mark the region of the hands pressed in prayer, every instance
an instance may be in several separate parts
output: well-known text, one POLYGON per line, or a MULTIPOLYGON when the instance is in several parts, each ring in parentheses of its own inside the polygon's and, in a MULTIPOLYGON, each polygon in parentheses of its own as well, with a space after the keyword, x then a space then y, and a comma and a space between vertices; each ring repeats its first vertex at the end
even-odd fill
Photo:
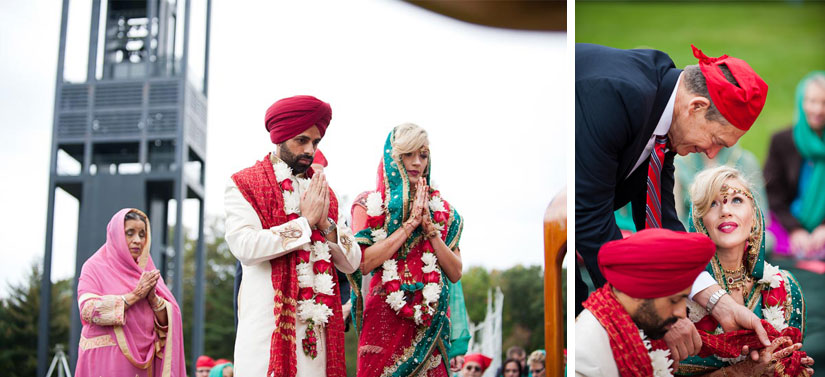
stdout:
POLYGON ((419 180, 419 182, 416 186, 415 196, 409 218, 405 224, 405 228, 412 226, 406 231, 413 232, 424 220, 425 210, 427 206, 427 202, 426 198, 427 194, 427 186, 423 184, 423 180, 419 180))
POLYGON ((310 226, 318 226, 326 217, 329 207, 329 192, 326 180, 323 173, 318 173, 313 176, 307 189, 302 196, 300 206, 301 215, 306 218, 310 226))
POLYGON ((671 356, 674 361, 678 362, 685 359, 690 356, 696 355, 700 351, 702 344, 701 339, 692 321, 686 318, 682 318, 677 321, 665 335, 664 339, 668 346, 671 352, 671 356))
POLYGON ((140 279, 131 294, 137 297, 137 299, 141 299, 146 298, 149 293, 154 291, 154 289, 160 276, 160 273, 157 269, 152 271, 143 271, 141 275, 140 279))

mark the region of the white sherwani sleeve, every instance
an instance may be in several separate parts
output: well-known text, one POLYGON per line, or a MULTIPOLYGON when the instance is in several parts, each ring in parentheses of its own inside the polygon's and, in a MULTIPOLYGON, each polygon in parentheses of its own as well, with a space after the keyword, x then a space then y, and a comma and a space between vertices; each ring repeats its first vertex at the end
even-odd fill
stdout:
POLYGON ((576 320, 575 327, 575 373, 577 377, 619 377, 618 369, 614 359, 607 332, 589 310, 585 309, 579 315, 576 320))
POLYGON ((311 229, 305 217, 300 217, 269 229, 264 229, 258 216, 251 204, 245 199, 231 178, 225 192, 226 233, 225 238, 233 255, 244 265, 252 265, 282 256, 310 242, 311 229))

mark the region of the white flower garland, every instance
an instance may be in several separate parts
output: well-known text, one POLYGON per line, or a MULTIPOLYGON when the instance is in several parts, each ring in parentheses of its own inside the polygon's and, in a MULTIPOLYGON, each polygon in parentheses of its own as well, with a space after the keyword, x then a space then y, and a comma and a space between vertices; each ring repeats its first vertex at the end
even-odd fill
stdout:
MULTIPOLYGON (((764 305, 762 312, 764 319, 770 323, 776 330, 781 331, 789 326, 785 319, 784 303, 778 303, 777 305, 771 306, 764 305)), ((758 283, 764 284, 771 288, 779 288, 783 279, 779 268, 764 261, 763 278, 758 281, 758 283)), ((790 295, 786 287, 786 295, 790 295)))
POLYGON ((670 350, 662 349, 652 350, 652 346, 643 331, 644 330, 639 329, 639 334, 648 352, 653 370, 653 377, 673 377, 671 366, 674 362, 670 358, 670 350))
MULTIPOLYGON (((317 261, 324 261, 330 264, 331 256, 329 246, 322 242, 317 241, 306 246, 303 250, 310 251, 310 263, 301 262, 296 265, 296 269, 299 288, 312 288, 315 294, 334 295, 334 282, 329 271, 316 275, 313 270, 313 264, 317 261)), ((317 326, 324 327, 328 322, 329 317, 333 315, 333 311, 325 304, 316 302, 312 299, 298 300, 297 315, 303 322, 310 322, 317 326)), ((305 191, 309 184, 309 179, 300 178, 292 176, 292 169, 281 160, 272 165, 279 185, 286 179, 290 179, 301 191, 305 191)), ((294 214, 300 214, 300 195, 293 185, 293 191, 282 190, 284 199, 285 211, 287 215, 294 214)))
MULTIPOLYGON (((422 302, 413 306, 413 319, 418 326, 424 324, 423 314, 427 314, 431 317, 435 315, 437 303, 441 292, 441 286, 437 283, 426 283, 422 291, 422 302)), ((368 216, 381 216, 384 212, 384 202, 380 192, 368 193, 366 204, 368 216)), ((383 272, 382 277, 382 284, 395 280, 400 281, 397 262, 393 259, 388 259, 382 265, 383 272)), ((389 293, 384 301, 398 314, 406 304, 403 289, 389 293)), ((424 251, 421 258, 423 265, 422 272, 426 274, 433 272, 440 273, 437 266, 437 258, 434 253, 424 251)), ((437 196, 433 196, 428 203, 431 211, 446 211, 443 201, 437 196)), ((379 242, 388 236, 386 230, 382 228, 372 228, 371 233, 373 242, 379 242)), ((444 224, 433 223, 434 227, 440 231, 444 229, 444 224)))
POLYGON ((766 262, 764 262, 763 278, 758 281, 758 283, 768 285, 772 288, 776 288, 780 286, 782 279, 781 273, 778 267, 772 265, 766 262))

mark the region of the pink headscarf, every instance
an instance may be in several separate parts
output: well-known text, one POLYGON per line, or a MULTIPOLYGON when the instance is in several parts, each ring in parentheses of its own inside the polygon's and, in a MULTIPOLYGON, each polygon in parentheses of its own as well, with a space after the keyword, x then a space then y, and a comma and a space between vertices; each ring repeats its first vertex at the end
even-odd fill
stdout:
MULTIPOLYGON (((137 284, 143 271, 151 271, 156 269, 150 255, 150 230, 147 217, 139 210, 126 208, 119 211, 113 216, 107 227, 107 241, 100 249, 84 263, 78 283, 78 296, 82 301, 83 294, 103 295, 121 295, 132 291, 137 284), (125 234, 125 215, 130 212, 136 212, 147 218, 147 241, 136 262, 129 252, 125 234)), ((155 315, 147 300, 140 300, 125 311, 125 322, 123 326, 97 326, 98 330, 102 330, 109 334, 117 343, 118 349, 127 351, 129 355, 122 351, 128 360, 131 355, 133 365, 147 363, 154 355, 154 342, 158 339, 154 331, 155 315)), ((161 277, 156 284, 156 294, 167 301, 168 330, 166 344, 162 352, 163 358, 156 359, 152 364, 157 376, 186 376, 180 307, 161 277)), ((96 368, 100 375, 115 375, 122 374, 123 370, 99 370, 108 367, 115 368, 118 364, 95 359, 96 368)))

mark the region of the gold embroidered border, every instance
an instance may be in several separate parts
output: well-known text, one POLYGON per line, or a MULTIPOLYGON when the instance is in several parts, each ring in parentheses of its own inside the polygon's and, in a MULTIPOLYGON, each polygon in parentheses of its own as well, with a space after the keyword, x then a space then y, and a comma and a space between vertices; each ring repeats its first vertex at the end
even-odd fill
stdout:
MULTIPOLYGON (((172 350, 174 347, 169 346, 167 341, 164 352, 165 354, 163 362, 162 373, 162 377, 171 377, 172 373, 171 372, 172 354, 172 350)), ((173 336, 176 330, 174 326, 174 320, 173 316, 172 305, 165 305, 166 309, 168 329, 167 332, 167 339, 172 339, 173 343, 174 341, 173 336)), ((150 367, 149 375, 151 376, 152 371, 150 367)))
POLYGON ((379 353, 383 351, 383 347, 379 346, 371 345, 365 345, 358 347, 358 354, 361 355, 369 353, 379 353))
POLYGON ((115 346, 118 344, 112 339, 112 336, 108 334, 103 335, 91 338, 86 338, 81 335, 79 346, 80 349, 85 351, 97 348, 115 346))
POLYGON ((424 337, 427 328, 420 328, 417 333, 410 346, 404 349, 401 354, 392 356, 393 362, 391 365, 385 367, 381 377, 387 377, 392 375, 396 371, 400 364, 406 361, 411 357, 415 350, 415 344, 419 343, 424 337))
MULTIPOLYGON (((782 275, 786 278, 786 289, 788 296, 787 302, 790 307, 790 309, 786 311, 786 316, 790 310, 794 310, 792 304, 793 297, 790 282, 792 281, 795 286, 799 288, 800 296, 799 294, 800 304, 800 329, 804 338, 806 323, 806 305, 804 295, 801 294, 801 287, 800 285, 793 275, 784 271, 782 275)), ((789 321, 791 317, 787 317, 785 321, 789 321)))
MULTIPOLYGON (((122 353, 132 365, 139 369, 146 370, 151 365, 152 357, 147 362, 143 363, 139 363, 135 360, 128 347, 128 344, 125 337, 125 333, 122 326, 114 326, 114 330, 116 337, 118 345, 122 353)), ((170 322, 170 328, 171 326, 171 320, 170 322)))
POLYGON ((428 355, 428 359, 422 364, 423 368, 420 371, 416 376, 419 377, 427 377, 427 373, 431 370, 437 368, 441 364, 442 358, 440 354, 437 354, 433 357, 428 355))
POLYGON ((96 294, 90 293, 85 293, 78 298, 78 307, 82 307, 83 302, 89 299, 97 298, 101 298, 101 296, 96 294))

